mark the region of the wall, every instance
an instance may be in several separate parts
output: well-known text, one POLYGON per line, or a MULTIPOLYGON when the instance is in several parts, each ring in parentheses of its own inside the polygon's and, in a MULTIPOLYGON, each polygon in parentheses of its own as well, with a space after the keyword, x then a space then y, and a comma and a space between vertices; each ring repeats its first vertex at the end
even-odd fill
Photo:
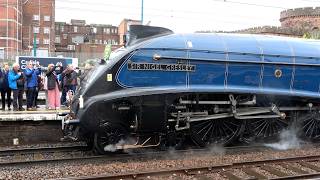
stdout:
MULTIPOLYGON (((72 22, 77 22, 76 24, 70 23, 70 24, 63 22, 56 22, 56 38, 60 39, 60 42, 55 42, 56 47, 56 51, 60 52, 61 51, 75 51, 75 49, 68 49, 68 46, 72 46, 74 47, 78 45, 87 43, 92 44, 101 45, 105 46, 106 44, 119 45, 118 27, 110 25, 92 24, 87 24, 80 20, 72 20, 72 22), (72 40, 76 38, 83 41, 77 43, 72 40), (78 30, 75 33, 75 27, 78 30), (81 21, 83 23, 77 23, 81 21)), ((96 51, 99 52, 101 51, 96 51)))
POLYGON ((0 59, 7 59, 14 58, 14 55, 21 50, 22 44, 21 38, 22 20, 22 11, 21 0, 0 0, 0 48, 3 53, 5 54, 1 54, 0 59))
POLYGON ((34 35, 33 28, 35 27, 39 27, 40 32, 36 34, 36 38, 39 39, 39 43, 37 46, 38 49, 47 49, 50 53, 55 51, 54 41, 55 37, 55 0, 28 0, 23 6, 23 49, 28 51, 32 50, 33 46, 34 35), (44 28, 48 28, 50 29, 49 33, 44 33, 44 28), (34 15, 39 15, 39 20, 34 20, 34 15), (50 16, 50 20, 48 21, 45 20, 45 16, 50 16), (50 40, 47 45, 44 41, 46 39, 50 40))
POLYGON ((119 42, 120 45, 124 45, 124 41, 123 36, 127 34, 126 33, 130 30, 127 28, 131 25, 140 25, 141 23, 141 21, 137 20, 127 19, 123 19, 120 24, 118 28, 119 42))
POLYGON ((283 27, 287 27, 299 29, 312 30, 320 27, 320 7, 313 8, 311 7, 307 7, 303 8, 289 9, 281 12, 280 17, 281 26, 283 27))

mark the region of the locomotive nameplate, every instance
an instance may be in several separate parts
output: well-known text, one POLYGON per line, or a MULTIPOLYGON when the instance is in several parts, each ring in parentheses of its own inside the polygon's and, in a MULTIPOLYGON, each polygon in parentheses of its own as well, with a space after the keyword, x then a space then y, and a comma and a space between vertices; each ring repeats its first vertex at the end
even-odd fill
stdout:
POLYGON ((196 66, 195 65, 183 64, 167 64, 149 63, 140 63, 128 62, 127 65, 128 70, 137 70, 154 71, 168 71, 185 72, 192 72, 196 70, 196 66))

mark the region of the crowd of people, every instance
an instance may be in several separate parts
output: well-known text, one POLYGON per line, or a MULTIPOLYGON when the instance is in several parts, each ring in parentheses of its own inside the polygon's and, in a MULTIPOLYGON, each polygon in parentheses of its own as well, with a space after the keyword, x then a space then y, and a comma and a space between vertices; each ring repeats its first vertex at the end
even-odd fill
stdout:
POLYGON ((8 64, 4 63, 3 67, 0 70, 0 81, 1 99, 2 105, 1 109, 5 110, 7 104, 7 110, 11 110, 11 103, 13 106, 13 111, 34 111, 39 108, 38 103, 38 97, 39 91, 44 90, 46 98, 46 108, 50 110, 58 109, 62 106, 68 106, 67 95, 69 93, 75 93, 78 83, 78 78, 80 74, 71 64, 64 68, 61 63, 53 64, 49 64, 47 68, 42 68, 39 64, 35 64, 31 61, 27 63, 25 70, 22 70, 19 65, 20 64, 14 63, 11 68, 8 64), (25 92, 26 99, 26 104, 24 105, 23 96, 25 92))

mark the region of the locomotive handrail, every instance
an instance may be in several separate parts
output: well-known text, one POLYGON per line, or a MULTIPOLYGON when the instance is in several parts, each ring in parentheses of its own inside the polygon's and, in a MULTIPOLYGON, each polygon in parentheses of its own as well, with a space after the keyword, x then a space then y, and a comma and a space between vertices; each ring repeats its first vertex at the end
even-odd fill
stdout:
POLYGON ((190 60, 203 61, 208 61, 213 62, 211 61, 220 62, 238 63, 253 64, 267 64, 284 65, 289 65, 306 66, 320 66, 320 58, 319 60, 319 64, 313 64, 315 63, 310 64, 302 63, 290 62, 286 62, 268 61, 248 61, 242 60, 224 59, 213 59, 197 58, 193 58, 177 57, 161 56, 157 61, 161 60, 162 59, 174 59, 190 61, 190 60))
MULTIPOLYGON (((161 50, 166 51, 164 50, 179 51, 193 52, 208 53, 224 54, 233 55, 250 55, 259 57, 263 56, 264 57, 279 57, 292 58, 296 58, 313 59, 318 59, 320 62, 320 55, 319 57, 313 56, 294 56, 290 55, 272 54, 260 54, 248 52, 241 52, 227 51, 223 51, 205 50, 200 50, 188 49, 170 48, 141 48, 137 50, 161 50)), ((162 57, 160 58, 164 58, 166 56, 161 56, 161 54, 158 54, 162 57)), ((176 58, 178 58, 177 56, 176 58)))

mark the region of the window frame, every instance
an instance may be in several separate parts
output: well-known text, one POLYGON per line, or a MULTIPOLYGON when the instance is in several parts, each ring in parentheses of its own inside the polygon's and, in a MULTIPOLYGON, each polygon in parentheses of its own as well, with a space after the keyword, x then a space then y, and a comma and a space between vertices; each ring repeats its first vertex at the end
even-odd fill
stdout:
POLYGON ((46 22, 50 22, 51 20, 51 16, 47 15, 44 15, 44 21, 46 22))
POLYGON ((35 34, 39 34, 40 32, 40 27, 36 26, 34 26, 33 29, 33 33, 35 34), (37 30, 36 31, 36 29, 37 29, 37 30))

